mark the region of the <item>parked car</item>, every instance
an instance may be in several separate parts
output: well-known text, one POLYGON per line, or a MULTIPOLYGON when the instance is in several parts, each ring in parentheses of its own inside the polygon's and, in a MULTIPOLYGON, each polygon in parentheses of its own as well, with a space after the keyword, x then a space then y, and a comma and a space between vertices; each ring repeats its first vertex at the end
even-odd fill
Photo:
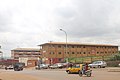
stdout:
POLYGON ((63 68, 63 64, 61 63, 58 63, 54 64, 48 67, 51 69, 63 68))
POLYGON ((6 66, 5 69, 6 70, 15 68, 12 66, 14 65, 8 65, 10 66, 6 66))
POLYGON ((105 61, 95 61, 87 66, 90 66, 88 67, 95 68, 105 68, 107 65, 105 61))
POLYGON ((57 64, 52 64, 54 65, 50 65, 49 68, 52 69, 57 69, 58 68, 57 64))
POLYGON ((16 63, 13 65, 14 71, 22 71, 25 65, 24 63, 16 63))
POLYGON ((49 65, 47 64, 39 64, 39 65, 35 67, 35 68, 39 70, 40 69, 47 69, 49 65))
POLYGON ((118 65, 120 68, 120 63, 118 65))

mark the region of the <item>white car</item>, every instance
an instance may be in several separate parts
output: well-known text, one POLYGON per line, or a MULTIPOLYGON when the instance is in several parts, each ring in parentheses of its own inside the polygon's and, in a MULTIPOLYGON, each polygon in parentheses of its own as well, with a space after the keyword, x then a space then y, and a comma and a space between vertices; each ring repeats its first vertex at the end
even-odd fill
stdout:
POLYGON ((120 68, 120 63, 118 65, 120 68))
POLYGON ((5 70, 12 69, 13 69, 13 65, 8 65, 10 66, 7 66, 6 65, 5 70))
POLYGON ((48 67, 48 65, 46 64, 38 64, 40 65, 36 66, 36 69, 47 69, 48 67))
POLYGON ((89 67, 94 68, 105 68, 107 65, 105 61, 94 61, 93 63, 88 65, 89 67))
POLYGON ((63 68, 63 65, 61 63, 58 63, 54 64, 48 67, 51 69, 63 68))

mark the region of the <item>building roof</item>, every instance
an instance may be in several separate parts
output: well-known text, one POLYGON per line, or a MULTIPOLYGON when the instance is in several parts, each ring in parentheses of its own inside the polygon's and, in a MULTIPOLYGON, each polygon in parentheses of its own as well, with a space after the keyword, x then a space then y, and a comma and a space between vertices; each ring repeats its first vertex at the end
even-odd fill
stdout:
POLYGON ((10 51, 18 50, 29 51, 40 51, 40 49, 36 48, 17 48, 10 51))
MULTIPOLYGON (((114 46, 119 47, 116 45, 104 44, 86 44, 75 42, 67 42, 67 45, 84 45, 88 46, 86 45, 91 46, 114 46)), ((48 44, 61 45, 66 45, 66 42, 48 42, 50 43, 45 43, 37 46, 50 45, 48 44)))

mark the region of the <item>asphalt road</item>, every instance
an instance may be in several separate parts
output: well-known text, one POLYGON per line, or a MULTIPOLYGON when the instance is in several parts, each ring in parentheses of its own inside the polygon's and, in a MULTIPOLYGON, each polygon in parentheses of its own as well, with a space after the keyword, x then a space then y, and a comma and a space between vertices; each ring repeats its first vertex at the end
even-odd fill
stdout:
POLYGON ((51 69, 43 70, 38 70, 30 69, 26 69, 22 71, 17 71, 9 70, 5 71, 7 70, 0 70, 0 79, 5 80, 120 80, 120 72, 108 72, 108 69, 110 68, 103 68, 101 69, 93 69, 92 74, 92 76, 90 77, 82 76, 84 77, 79 77, 79 75, 77 74, 67 74, 65 71, 65 69, 57 69, 49 70, 51 69), (7 77, 4 76, 8 75, 7 76, 7 77))

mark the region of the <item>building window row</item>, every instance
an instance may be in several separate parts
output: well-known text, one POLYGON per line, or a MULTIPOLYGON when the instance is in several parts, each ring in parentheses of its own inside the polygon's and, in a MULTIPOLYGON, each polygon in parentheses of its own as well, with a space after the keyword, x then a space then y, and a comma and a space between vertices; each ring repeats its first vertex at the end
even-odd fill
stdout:
POLYGON ((21 50, 17 50, 13 52, 24 52, 22 53, 27 52, 41 52, 39 51, 25 51, 21 50))
MULTIPOLYGON (((75 45, 69 46, 68 44, 67 48, 99 48, 112 49, 116 49, 116 47, 112 46, 81 46, 83 45, 79 46, 73 46, 75 45)), ((62 46, 64 45, 53 46, 55 45, 50 45, 50 47, 55 47, 62 48, 62 47, 66 48, 66 45, 62 46)))
MULTIPOLYGON (((118 53, 116 52, 94 52, 96 53, 88 52, 67 52, 67 54, 71 54, 69 53, 73 54, 77 53, 75 54, 102 54, 107 53, 105 54, 110 53, 118 53)), ((50 54, 54 54, 54 52, 50 52, 50 54)), ((58 52, 58 54, 62 54, 62 52, 58 52)), ((65 53, 66 55, 66 52, 65 53)))

